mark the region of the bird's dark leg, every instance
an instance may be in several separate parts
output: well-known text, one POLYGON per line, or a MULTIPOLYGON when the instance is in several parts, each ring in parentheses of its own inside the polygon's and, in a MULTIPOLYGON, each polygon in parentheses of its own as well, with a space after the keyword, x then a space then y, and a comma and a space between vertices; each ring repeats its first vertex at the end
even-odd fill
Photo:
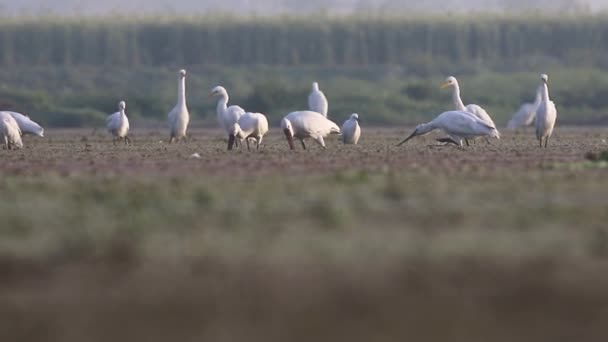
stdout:
POLYGON ((459 146, 461 145, 453 139, 449 137, 445 138, 437 139, 435 140, 441 143, 448 144, 453 144, 459 146))
POLYGON ((487 143, 487 144, 491 144, 490 140, 486 137, 485 138, 485 139, 487 143))
POLYGON ((543 139, 542 136, 539 140, 539 145, 541 149, 543 146, 543 139))
POLYGON ((306 150, 306 146, 303 139, 299 140, 301 141, 302 146, 304 150, 306 150))
POLYGON ((470 140, 466 139, 465 140, 467 147, 471 146, 470 145, 469 141, 470 140))
POLYGON ((246 140, 247 146, 249 153, 251 151, 250 147, 250 143, 248 137, 246 140))
POLYGON ((546 137, 545 140, 545 147, 544 145, 545 149, 546 149, 548 145, 549 137, 546 137))

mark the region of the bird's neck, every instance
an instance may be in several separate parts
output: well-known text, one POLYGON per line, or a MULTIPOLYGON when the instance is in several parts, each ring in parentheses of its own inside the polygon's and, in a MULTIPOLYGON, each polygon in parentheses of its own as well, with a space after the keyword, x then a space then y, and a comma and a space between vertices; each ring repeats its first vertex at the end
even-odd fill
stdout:
POLYGON ((124 110, 120 110, 120 118, 121 122, 125 120, 126 116, 126 114, 124 110))
POLYGON ((543 83, 541 86, 541 91, 542 101, 545 101, 543 102, 548 103, 550 100, 549 96, 549 92, 548 87, 546 83, 543 83))
POLYGON ((227 109, 227 105, 229 100, 229 96, 226 94, 222 94, 218 101, 217 106, 217 114, 220 115, 224 113, 227 109))
POLYGON ((435 121, 431 121, 430 123, 424 124, 419 125, 417 129, 420 136, 428 133, 432 131, 437 128, 435 121))
POLYGON ((184 107, 186 106, 186 101, 185 78, 180 78, 178 82, 177 106, 184 107))
POLYGON ((460 89, 458 84, 454 84, 456 85, 453 88, 452 94, 454 105, 456 106, 457 110, 465 111, 467 109, 466 108, 461 98, 460 93, 460 89))

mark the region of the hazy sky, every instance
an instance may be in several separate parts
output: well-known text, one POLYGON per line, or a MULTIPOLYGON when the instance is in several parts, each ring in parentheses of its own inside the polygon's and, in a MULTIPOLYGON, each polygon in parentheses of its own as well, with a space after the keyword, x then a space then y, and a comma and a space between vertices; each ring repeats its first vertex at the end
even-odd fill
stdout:
POLYGON ((573 10, 572 8, 587 8, 594 11, 608 8, 608 0, 423 0, 282 0, 227 0, 215 1, 193 0, 0 0, 0 11, 5 14, 63 14, 67 15, 80 14, 94 15, 98 14, 125 13, 203 13, 209 11, 223 11, 244 14, 255 12, 259 14, 284 12, 295 13, 299 12, 316 11, 324 9, 338 13, 346 13, 371 9, 389 11, 399 10, 404 11, 468 11, 472 10, 481 11, 496 10, 500 11, 506 8, 520 10, 524 7, 533 6, 554 11, 573 10))

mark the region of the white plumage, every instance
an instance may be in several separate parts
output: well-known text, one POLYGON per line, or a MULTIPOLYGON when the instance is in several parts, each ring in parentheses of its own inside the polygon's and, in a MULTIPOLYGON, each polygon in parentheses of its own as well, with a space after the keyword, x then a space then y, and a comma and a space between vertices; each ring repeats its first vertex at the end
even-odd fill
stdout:
POLYGON ((218 125, 228 134, 228 150, 231 150, 235 140, 235 126, 239 121, 240 117, 245 114, 245 110, 239 106, 234 105, 228 107, 229 97, 227 90, 221 86, 217 86, 211 90, 210 96, 219 97, 216 110, 217 112, 218 125))
POLYGON ((353 113, 348 120, 345 121, 341 128, 342 140, 344 144, 357 144, 359 139, 361 135, 361 129, 359 125, 359 117, 357 113, 353 113))
POLYGON ((311 138, 325 149, 324 137, 332 133, 340 134, 340 128, 334 123, 318 112, 310 111, 298 111, 290 113, 283 118, 281 122, 281 127, 287 139, 289 145, 292 150, 295 149, 293 138, 300 139, 303 148, 307 149, 304 143, 304 139, 311 138))
POLYGON ((107 128, 108 132, 112 134, 114 145, 117 140, 124 140, 126 145, 132 142, 128 136, 130 127, 128 118, 125 113, 126 105, 125 101, 120 101, 118 105, 119 111, 112 114, 108 116, 106 120, 107 128))
POLYGON ((323 92, 319 90, 319 86, 317 82, 312 83, 312 90, 308 98, 308 104, 310 110, 321 114, 326 117, 328 113, 328 102, 323 92))
POLYGON ((256 141, 257 150, 259 149, 261 144, 263 140, 264 135, 269 131, 269 125, 266 116, 260 113, 253 113, 247 112, 240 117, 237 126, 239 131, 237 135, 241 140, 244 139, 246 140, 248 150, 250 150, 250 144, 249 140, 252 139, 256 141))
POLYGON ((7 111, 16 121, 23 135, 32 134, 40 137, 44 137, 44 129, 37 123, 32 120, 27 116, 17 112, 7 111))
POLYGON ((526 103, 522 104, 520 108, 513 116, 507 125, 507 129, 516 129, 526 127, 531 125, 534 123, 538 107, 542 99, 542 96, 539 88, 537 92, 536 97, 534 103, 526 103))
POLYGON ((16 120, 12 117, 10 113, 6 112, 0 112, 0 137, 3 144, 6 149, 22 148, 23 146, 21 137, 22 133, 20 129, 16 120))
MULTIPOLYGON (((489 137, 500 138, 499 132, 493 127, 469 113, 462 111, 449 111, 441 114, 429 123, 418 125, 413 133, 397 145, 400 146, 416 136, 423 135, 437 129, 441 129, 451 137, 449 141, 463 147, 462 139, 473 139, 479 137, 489 137)), ((446 141, 445 138, 439 141, 446 141)))
POLYGON ((490 116, 481 106, 474 104, 470 104, 465 106, 461 98, 460 93, 460 89, 459 84, 456 78, 451 76, 446 79, 445 83, 441 85, 441 88, 451 87, 453 100, 455 106, 455 110, 470 113, 472 114, 490 126, 496 128, 496 126, 494 122, 490 116))
POLYGON ((178 74, 178 93, 176 106, 172 109, 168 115, 168 123, 170 131, 170 143, 183 139, 187 137, 187 130, 190 118, 189 113, 187 108, 185 84, 186 71, 182 69, 178 74))
POLYGON ((535 122, 536 130, 536 136, 539 141, 540 147, 542 147, 544 141, 544 147, 547 148, 548 142, 552 135, 557 117, 557 110, 554 102, 550 100, 548 86, 548 76, 544 74, 540 76, 542 82, 540 86, 541 98, 541 102, 538 108, 535 122))

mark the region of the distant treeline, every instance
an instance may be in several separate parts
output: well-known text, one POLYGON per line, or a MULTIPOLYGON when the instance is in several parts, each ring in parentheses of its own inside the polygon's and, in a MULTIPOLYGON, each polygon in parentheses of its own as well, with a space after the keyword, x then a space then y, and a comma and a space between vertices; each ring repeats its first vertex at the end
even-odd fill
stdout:
POLYGON ((311 65, 322 66, 345 65, 424 65, 430 63, 437 65, 513 65, 537 61, 574 65, 602 65, 608 52, 608 18, 601 16, 554 18, 527 18, 487 17, 480 16, 444 17, 434 19, 320 18, 244 19, 208 17, 181 19, 152 18, 131 21, 128 17, 115 17, 104 19, 54 19, 15 21, 5 21, 0 24, 0 66, 23 65, 46 66, 95 65, 148 66, 179 65, 311 65))

